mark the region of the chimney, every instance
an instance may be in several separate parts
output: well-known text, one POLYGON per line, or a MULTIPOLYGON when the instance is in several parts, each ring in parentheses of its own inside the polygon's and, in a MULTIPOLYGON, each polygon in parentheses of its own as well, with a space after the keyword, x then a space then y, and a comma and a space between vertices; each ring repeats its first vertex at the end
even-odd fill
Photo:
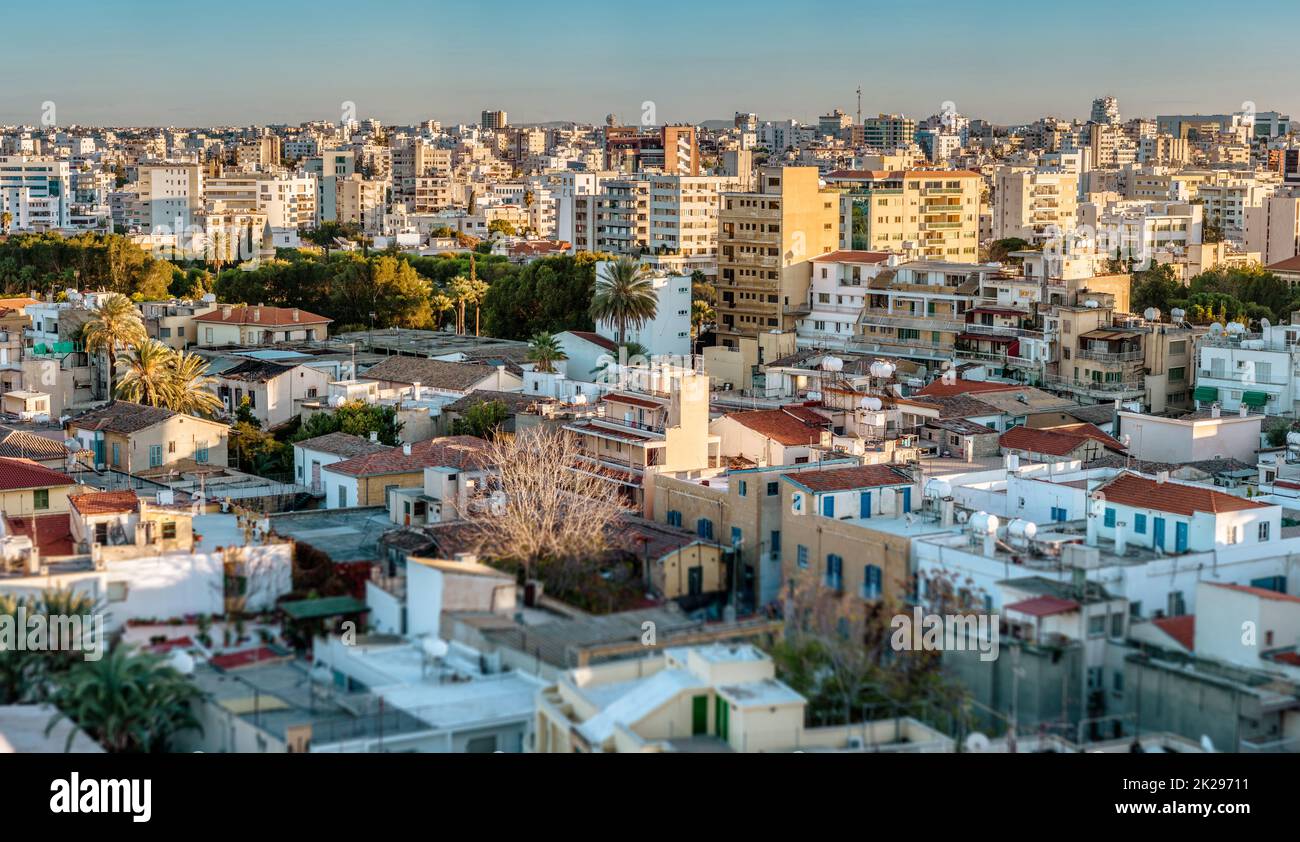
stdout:
POLYGON ((295 307, 292 311, 292 320, 297 323, 300 319, 300 313, 299 309, 295 307))
POLYGON ((420 400, 421 396, 421 383, 417 381, 412 384, 412 396, 414 400, 420 400))
POLYGON ((1159 484, 1163 484, 1168 481, 1169 476, 1169 472, 1166 470, 1162 470, 1156 473, 1156 482, 1159 484))
POLYGON ((257 309, 253 310, 252 319, 255 323, 256 322, 260 321, 261 304, 259 304, 257 309))
POLYGON ((1103 501, 1094 499, 1089 501, 1086 522, 1086 537, 1085 541, 1087 546, 1096 547, 1098 539, 1098 522, 1101 516, 1104 505, 1103 501))
POLYGON ((1115 528, 1114 551, 1117 556, 1123 557, 1126 553, 1127 549, 1126 532, 1124 526, 1117 522, 1115 528))
POLYGON ((409 442, 402 445, 404 455, 409 456, 412 454, 412 446, 409 442))
POLYGON ((227 321, 230 317, 232 312, 232 306, 224 303, 221 307, 222 319, 227 321))

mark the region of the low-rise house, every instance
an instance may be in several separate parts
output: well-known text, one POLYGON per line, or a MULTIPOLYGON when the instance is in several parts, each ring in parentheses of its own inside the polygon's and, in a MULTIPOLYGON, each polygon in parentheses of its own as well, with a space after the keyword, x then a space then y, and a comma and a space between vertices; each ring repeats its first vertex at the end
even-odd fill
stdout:
POLYGON ((1123 445, 1091 424, 1081 423, 1043 429, 1038 429, 1021 426, 1015 427, 1002 434, 998 440, 1003 455, 1014 454, 1027 460, 1044 462, 1075 461, 1090 462, 1102 457, 1108 452, 1124 453, 1123 445))
POLYGON ((233 415, 247 398, 251 414, 260 421, 264 429, 275 429, 291 421, 300 415, 302 402, 325 394, 331 379, 328 373, 309 365, 290 365, 252 360, 247 360, 214 375, 217 394, 228 413, 233 415))
POLYGON ((807 407, 796 405, 776 409, 733 412, 711 421, 708 431, 721 438, 721 454, 725 457, 743 457, 761 466, 799 464, 811 461, 816 451, 831 447, 831 420, 807 407))
POLYGON ((110 469, 130 474, 178 464, 226 466, 229 427, 224 424, 158 407, 153 407, 121 401, 114 402, 70 419, 65 426, 68 438, 78 440, 81 450, 88 451, 95 469, 110 469))
POLYGON ((806 699, 776 677, 772 658, 753 646, 716 644, 668 649, 647 658, 615 661, 569 670, 538 694, 534 750, 539 753, 879 751, 951 751, 953 741, 911 719, 810 728, 805 725, 806 699))
POLYGON ((307 486, 315 496, 323 496, 325 491, 322 476, 323 467, 360 456, 392 450, 391 446, 379 443, 376 437, 368 438, 341 432, 335 432, 294 443, 294 475, 296 484, 307 486))
POLYGON ((25 459, 33 461, 52 469, 61 469, 67 466, 70 454, 61 437, 57 439, 46 436, 0 426, 0 457, 25 459))
POLYGON ((71 532, 78 552, 89 552, 95 562, 103 558, 130 559, 142 555, 175 552, 189 552, 194 547, 191 509, 172 506, 152 505, 130 489, 118 491, 84 491, 69 496, 71 532))
POLYGON ((147 335, 175 350, 182 350, 199 342, 200 336, 196 318, 219 309, 214 296, 209 295, 198 301, 175 299, 168 301, 153 301, 141 302, 139 306, 147 335))
POLYGON ((58 554, 71 551, 68 496, 77 484, 67 475, 26 459, 0 458, 0 569, 7 565, 37 564, 41 553, 58 554))
POLYGON ((193 320, 199 333, 197 342, 203 346, 244 345, 268 346, 294 341, 312 341, 325 339, 332 319, 295 308, 221 304, 214 310, 195 316, 193 320))
POLYGON ((322 470, 327 508, 343 508, 359 506, 388 506, 390 490, 425 486, 425 468, 446 468, 446 482, 460 484, 484 477, 489 469, 485 455, 486 441, 472 436, 451 436, 403 445, 399 448, 359 456, 324 466, 322 470))

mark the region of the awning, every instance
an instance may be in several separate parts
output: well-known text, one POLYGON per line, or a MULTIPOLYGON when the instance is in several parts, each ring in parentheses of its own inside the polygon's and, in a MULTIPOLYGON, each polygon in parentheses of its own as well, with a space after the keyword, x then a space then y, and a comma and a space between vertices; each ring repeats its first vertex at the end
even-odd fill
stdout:
POLYGON ((1246 405, 1251 407, 1258 408, 1262 407, 1267 403, 1268 395, 1266 392, 1256 391, 1247 391, 1243 393, 1241 402, 1246 405))
POLYGON ((1218 390, 1216 387, 1204 386, 1196 386, 1193 396, 1196 401, 1203 402, 1213 402, 1218 400, 1218 390))

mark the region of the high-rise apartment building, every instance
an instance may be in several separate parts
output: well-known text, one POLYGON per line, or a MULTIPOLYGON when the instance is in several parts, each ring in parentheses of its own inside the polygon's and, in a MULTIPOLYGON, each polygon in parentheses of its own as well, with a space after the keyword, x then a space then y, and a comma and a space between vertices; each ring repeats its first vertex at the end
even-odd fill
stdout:
POLYGON ((0 157, 0 213, 10 213, 9 231, 48 230, 70 227, 71 222, 70 209, 71 191, 70 168, 68 162, 47 158, 20 156, 0 157))
POLYGON ((761 167, 756 192, 723 194, 720 214, 717 293, 717 331, 720 345, 736 347, 739 339, 775 330, 792 330, 795 325, 795 309, 807 299, 812 257, 834 251, 838 242, 838 196, 832 191, 822 189, 816 167, 761 167))
POLYGON ((507 112, 502 110, 485 110, 481 112, 480 128, 493 130, 504 129, 508 124, 508 119, 507 112))
POLYGON ((995 239, 1020 238, 1033 243, 1043 243, 1055 233, 1068 231, 1077 225, 1078 174, 1057 168, 1035 168, 1012 166, 1000 166, 995 174, 993 221, 993 235, 995 239))

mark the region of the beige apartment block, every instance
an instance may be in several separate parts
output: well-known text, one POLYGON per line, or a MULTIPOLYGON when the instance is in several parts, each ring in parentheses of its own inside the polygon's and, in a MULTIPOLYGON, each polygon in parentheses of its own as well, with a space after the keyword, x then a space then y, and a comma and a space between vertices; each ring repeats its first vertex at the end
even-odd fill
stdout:
POLYGON ((905 170, 899 171, 837 170, 826 176, 828 186, 840 192, 840 247, 845 249, 898 252, 921 259, 966 263, 977 263, 982 200, 983 180, 978 173, 965 170, 905 170))
POLYGON ((1016 237, 1035 243, 1041 243, 1051 238, 1055 232, 1065 232, 1075 228, 1078 220, 1078 197, 1079 177, 1077 173, 1056 169, 1004 166, 997 169, 995 179, 993 221, 993 238, 1000 239, 1016 237))
POLYGON ((816 167, 764 167, 759 172, 757 193, 723 193, 719 232, 717 330, 721 345, 737 348, 740 339, 773 330, 793 330, 795 323, 794 309, 807 299, 812 257, 834 251, 838 242, 838 203, 836 193, 822 189, 816 167))

